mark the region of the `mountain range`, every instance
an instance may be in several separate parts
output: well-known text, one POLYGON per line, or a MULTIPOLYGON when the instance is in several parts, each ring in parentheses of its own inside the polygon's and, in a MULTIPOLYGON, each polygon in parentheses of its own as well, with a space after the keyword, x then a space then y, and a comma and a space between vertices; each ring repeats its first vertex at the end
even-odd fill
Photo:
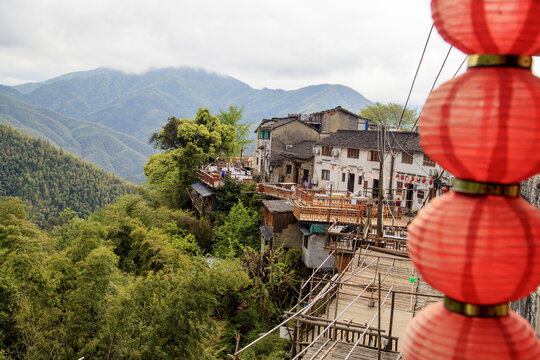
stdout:
POLYGON ((56 145, 128 180, 139 183, 144 180, 142 167, 153 150, 147 143, 152 133, 159 131, 170 116, 193 118, 198 108, 207 106, 212 113, 218 113, 220 109, 226 110, 230 105, 244 106, 244 122, 258 123, 264 118, 284 116, 290 113, 309 113, 332 108, 339 105, 356 113, 371 101, 347 86, 326 84, 309 86, 296 90, 255 89, 240 80, 199 69, 187 68, 172 68, 150 71, 143 74, 129 74, 109 69, 99 68, 94 70, 70 73, 43 82, 23 84, 11 87, 0 85, 0 122, 8 124, 24 132, 43 138, 56 145))

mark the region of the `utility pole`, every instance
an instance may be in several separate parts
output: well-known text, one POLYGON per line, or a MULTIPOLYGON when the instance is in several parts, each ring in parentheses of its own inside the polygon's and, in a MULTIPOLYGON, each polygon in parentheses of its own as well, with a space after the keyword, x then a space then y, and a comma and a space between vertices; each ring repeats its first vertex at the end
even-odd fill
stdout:
POLYGON ((381 125, 380 130, 380 144, 379 163, 379 180, 378 197, 377 220, 377 237, 379 238, 383 237, 383 211, 384 189, 384 163, 385 141, 385 129, 384 125, 381 125))
POLYGON ((394 163, 395 159, 392 152, 391 148, 390 149, 391 162, 390 167, 389 186, 389 199, 392 200, 393 200, 393 185, 394 163))

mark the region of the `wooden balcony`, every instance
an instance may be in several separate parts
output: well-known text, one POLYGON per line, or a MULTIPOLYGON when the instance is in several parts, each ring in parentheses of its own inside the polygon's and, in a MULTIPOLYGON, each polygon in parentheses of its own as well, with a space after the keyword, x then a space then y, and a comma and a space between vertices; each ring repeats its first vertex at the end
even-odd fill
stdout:
POLYGON ((296 191, 292 191, 292 187, 296 184, 292 183, 281 183, 277 184, 273 183, 260 183, 259 186, 259 192, 263 193, 267 195, 282 199, 289 199, 293 198, 296 191))
POLYGON ((293 200, 294 207, 293 212, 298 221, 319 222, 336 222, 355 224, 360 224, 362 217, 366 217, 367 204, 353 204, 349 202, 341 201, 323 203, 325 202, 311 201, 293 200))

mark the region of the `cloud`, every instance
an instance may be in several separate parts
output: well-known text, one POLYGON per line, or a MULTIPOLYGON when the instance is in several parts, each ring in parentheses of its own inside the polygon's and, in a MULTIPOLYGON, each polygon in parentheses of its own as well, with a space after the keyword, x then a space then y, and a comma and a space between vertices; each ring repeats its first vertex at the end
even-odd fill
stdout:
MULTIPOLYGON (((68 72, 95 68, 102 66, 138 74, 152 68, 187 66, 199 67, 233 76, 257 88, 265 87, 291 89, 318 83, 339 83, 352 87, 374 101, 405 101, 431 22, 428 2, 417 0, 389 0, 380 2, 303 0, 288 1, 282 0, 228 0, 170 1, 151 2, 146 0, 117 1, 101 0, 3 0, 0 5, 0 83, 10 84, 42 80, 68 72)), ((423 103, 448 47, 438 35, 434 34, 412 98, 415 104, 423 103)), ((444 78, 451 76, 464 56, 456 51, 448 63, 444 78)))

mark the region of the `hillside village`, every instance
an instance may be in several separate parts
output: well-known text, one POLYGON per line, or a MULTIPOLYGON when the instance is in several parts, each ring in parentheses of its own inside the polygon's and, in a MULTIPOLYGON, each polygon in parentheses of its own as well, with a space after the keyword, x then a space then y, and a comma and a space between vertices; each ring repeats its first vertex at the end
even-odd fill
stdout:
MULTIPOLYGON (((407 226, 420 209, 451 186, 452 177, 426 155, 420 146, 418 133, 383 129, 369 120, 339 106, 310 114, 290 114, 286 117, 265 119, 256 127, 255 156, 205 165, 198 172, 199 181, 193 184, 190 193, 194 210, 206 215, 218 206, 216 192, 227 177, 243 182, 256 182, 260 193, 269 197, 261 202, 264 210, 263 223, 260 227, 261 248, 301 250, 303 264, 312 271, 311 277, 304 280, 297 308, 307 309, 289 319, 289 325, 282 325, 281 336, 293 340, 290 357, 305 353, 303 358, 320 359, 339 359, 353 348, 358 359, 375 359, 382 346, 385 360, 399 357, 399 339, 411 317, 425 306, 439 300, 442 296, 419 278, 408 257, 407 244, 407 226), (380 312, 385 325, 374 326, 369 320, 375 319, 374 300, 379 295, 387 296, 380 312), (385 275, 381 284, 374 282, 380 273, 385 275), (315 303, 319 305, 316 310, 307 310, 315 303), (353 299, 364 288, 363 296, 353 299), (346 311, 342 310, 348 305, 352 306, 346 311)), ((294 316, 294 309, 284 317, 294 316)))

